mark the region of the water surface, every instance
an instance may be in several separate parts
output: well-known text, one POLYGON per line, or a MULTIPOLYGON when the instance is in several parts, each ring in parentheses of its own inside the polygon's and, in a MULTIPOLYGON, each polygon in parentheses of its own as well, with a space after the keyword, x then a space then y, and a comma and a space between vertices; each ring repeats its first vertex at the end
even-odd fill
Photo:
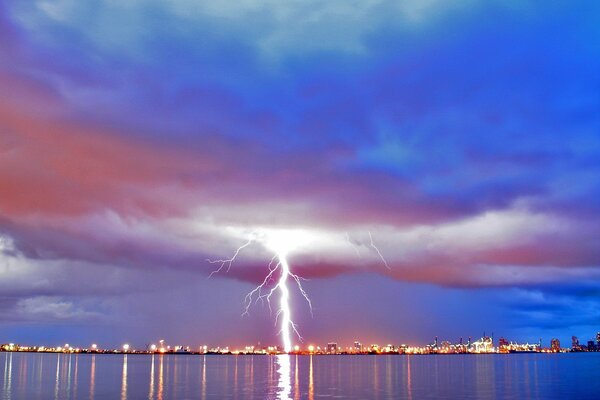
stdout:
POLYGON ((428 398, 455 399, 596 399, 600 398, 600 353, 576 354, 464 355, 438 356, 281 356, 116 355, 12 353, 0 353, 0 387, 1 399, 142 399, 153 400, 176 399, 321 399, 329 398, 370 399, 424 399, 428 398))

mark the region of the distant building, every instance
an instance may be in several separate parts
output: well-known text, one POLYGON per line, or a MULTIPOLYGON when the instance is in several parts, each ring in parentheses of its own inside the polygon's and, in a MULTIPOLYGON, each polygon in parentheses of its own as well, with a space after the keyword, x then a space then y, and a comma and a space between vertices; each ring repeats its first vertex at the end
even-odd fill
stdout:
POLYGON ((362 344, 360 342, 356 341, 354 343, 354 351, 357 352, 362 352, 362 344))
POLYGON ((508 353, 510 348, 510 344, 508 340, 502 337, 499 340, 499 352, 504 353, 508 353))
POLYGON ((596 351, 596 347, 594 341, 595 340, 589 340, 587 344, 587 351, 592 352, 596 351))
POLYGON ((596 335, 596 344, 597 348, 600 348, 600 333, 599 331, 596 335))
POLYGON ((333 342, 327 344, 327 353, 332 354, 336 354, 338 351, 338 347, 337 343, 333 342))
POLYGON ((572 336, 572 351, 581 351, 581 346, 580 346, 578 338, 576 336, 572 336))
POLYGON ((551 341, 551 348, 552 352, 560 352, 561 348, 559 339, 555 338, 554 337, 551 341))

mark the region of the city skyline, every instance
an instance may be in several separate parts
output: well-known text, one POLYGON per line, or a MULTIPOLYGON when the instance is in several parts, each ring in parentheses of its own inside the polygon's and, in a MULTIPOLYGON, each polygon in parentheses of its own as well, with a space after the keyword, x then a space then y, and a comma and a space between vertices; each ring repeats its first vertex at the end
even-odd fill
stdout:
POLYGON ((144 343, 159 336, 175 343, 191 343, 199 337, 209 343, 301 343, 281 329, 292 319, 305 343, 348 342, 394 343, 397 338, 420 345, 424 337, 454 338, 494 331, 527 342, 555 338, 566 345, 574 335, 585 341, 600 323, 600 97, 599 5, 592 1, 540 5, 533 2, 374 1, 349 6, 343 1, 295 3, 244 1, 237 5, 204 1, 142 2, 64 1, 0 4, 0 239, 0 343, 144 343), (277 286, 282 272, 289 277, 285 292, 275 292, 271 309, 262 293, 245 297, 263 281, 267 292, 277 286))
POLYGON ((308 343, 297 344, 286 350, 283 344, 253 344, 242 346, 227 346, 223 345, 215 346, 205 344, 193 346, 183 344, 173 345, 163 339, 147 343, 143 346, 137 346, 127 343, 115 348, 105 347, 97 343, 93 343, 88 346, 81 346, 67 343, 53 346, 11 343, 0 344, 0 351, 11 352, 74 353, 129 354, 220 354, 227 355, 250 354, 300 354, 304 355, 351 354, 387 355, 392 354, 424 355, 437 354, 495 354, 528 353, 600 352, 600 331, 594 337, 587 341, 580 342, 578 337, 572 336, 569 346, 562 346, 559 338, 552 338, 545 344, 542 338, 533 343, 510 340, 502 336, 495 339, 493 335, 488 336, 484 333, 480 338, 469 337, 464 341, 462 337, 456 342, 435 337, 433 341, 425 345, 389 343, 385 344, 371 343, 366 343, 356 340, 346 346, 336 341, 330 341, 326 344, 308 343))

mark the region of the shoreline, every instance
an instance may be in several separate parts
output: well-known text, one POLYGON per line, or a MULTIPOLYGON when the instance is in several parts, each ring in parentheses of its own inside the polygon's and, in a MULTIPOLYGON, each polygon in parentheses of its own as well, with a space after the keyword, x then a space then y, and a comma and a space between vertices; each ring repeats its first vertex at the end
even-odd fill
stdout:
POLYGON ((494 355, 501 355, 506 356, 540 354, 548 355, 567 354, 575 354, 598 353, 594 352, 563 351, 559 352, 514 352, 502 353, 498 352, 476 353, 337 353, 333 354, 329 353, 307 353, 303 352, 299 353, 230 353, 209 352, 205 353, 199 352, 167 352, 163 353, 157 352, 134 352, 112 351, 95 352, 89 351, 73 351, 71 352, 23 350, 19 351, 16 350, 12 351, 0 351, 1 353, 55 354, 62 355, 105 355, 109 356, 114 355, 156 356, 276 356, 280 355, 301 356, 384 356, 471 356, 494 355))

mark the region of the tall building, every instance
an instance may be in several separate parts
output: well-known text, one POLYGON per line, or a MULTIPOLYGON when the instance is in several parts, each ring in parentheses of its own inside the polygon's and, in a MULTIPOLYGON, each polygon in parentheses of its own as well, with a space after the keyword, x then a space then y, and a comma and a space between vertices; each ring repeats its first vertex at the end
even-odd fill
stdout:
POLYGON ((362 344, 360 342, 356 341, 354 343, 354 351, 360 353, 358 352, 362 352, 362 344))
POLYGON ((576 336, 572 336, 572 351, 580 351, 581 349, 580 347, 578 338, 576 336))
POLYGON ((555 338, 554 337, 551 341, 551 350, 554 352, 560 352, 560 343, 559 339, 555 338))
POLYGON ((600 347, 600 333, 599 331, 596 335, 596 344, 599 349, 600 347))
POLYGON ((592 352, 596 351, 596 348, 594 340, 589 340, 587 344, 587 351, 592 352))
POLYGON ((327 344, 327 353, 332 354, 336 354, 338 351, 338 347, 337 343, 333 342, 327 344))

